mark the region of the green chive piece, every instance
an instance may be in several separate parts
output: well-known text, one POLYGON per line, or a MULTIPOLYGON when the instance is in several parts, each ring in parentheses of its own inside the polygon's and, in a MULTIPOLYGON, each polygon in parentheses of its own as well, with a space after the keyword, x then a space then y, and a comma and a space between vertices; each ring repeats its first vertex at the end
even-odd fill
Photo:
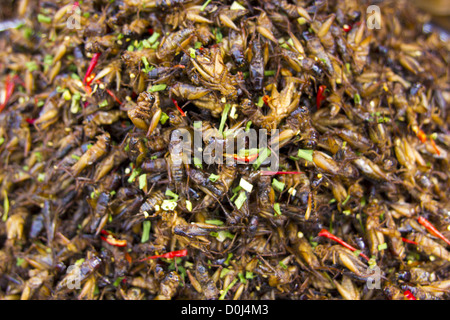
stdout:
POLYGON ((219 128, 219 133, 223 135, 223 131, 228 114, 229 110, 230 110, 231 106, 230 104, 225 104, 224 111, 223 109, 222 116, 219 128))
POLYGON ((177 201, 179 199, 179 195, 173 192, 169 189, 167 189, 165 193, 165 195, 170 197, 173 198, 174 201, 177 201))
POLYGON ((252 124, 252 121, 248 121, 246 125, 245 131, 248 132, 249 131, 252 124))
POLYGON ((197 49, 201 48, 202 47, 202 43, 200 42, 195 42, 194 48, 197 49))
POLYGON ((238 277, 239 277, 239 281, 244 284, 248 283, 247 282, 247 281, 243 273, 241 272, 239 272, 238 277))
POLYGON ((188 200, 186 200, 186 209, 191 212, 193 208, 192 203, 188 200))
POLYGON ((147 185, 147 178, 146 174, 141 174, 143 175, 140 175, 138 179, 139 183, 139 189, 144 189, 147 185))
POLYGON ((226 265, 228 265, 230 261, 233 256, 233 253, 228 253, 226 261, 223 263, 226 265))
POLYGON ((165 84, 159 84, 157 85, 153 85, 149 90, 149 92, 153 92, 162 91, 166 89, 167 85, 165 84))
POLYGON ((230 271, 229 269, 225 268, 224 267, 221 271, 220 276, 220 278, 222 278, 226 276, 230 271))
POLYGON ((216 220, 205 220, 205 223, 213 225, 220 226, 224 224, 224 222, 220 220, 214 219, 216 220))
POLYGON ((240 181, 239 186, 240 186, 246 191, 250 193, 252 191, 253 187, 254 186, 245 180, 246 179, 241 178, 240 181))
POLYGON ((383 243, 383 244, 378 245, 378 250, 381 251, 387 249, 387 243, 383 243))
POLYGON ((272 187, 276 190, 280 192, 284 191, 285 183, 281 182, 274 178, 272 182, 272 187))
POLYGON ((202 11, 203 12, 211 1, 212 0, 207 0, 202 6, 200 9, 200 11, 202 11))
POLYGON ((30 61, 25 64, 25 65, 27 69, 31 72, 38 70, 38 66, 36 62, 34 61, 30 61))
POLYGON ((240 191, 238 198, 235 200, 235 204, 238 210, 240 210, 245 201, 246 201, 247 197, 245 191, 240 191))
POLYGON ((361 104, 361 96, 359 94, 355 94, 354 96, 354 100, 355 104, 361 104))
POLYGON ((144 243, 148 241, 150 237, 150 234, 151 222, 147 220, 143 222, 143 229, 142 234, 141 243, 144 243))
POLYGON ((274 206, 275 216, 278 216, 282 215, 281 208, 280 210, 280 205, 279 203, 275 203, 274 206))
POLYGON ((311 162, 313 162, 313 150, 303 149, 299 149, 298 152, 297 156, 311 162))
POLYGON ((161 34, 157 32, 154 32, 150 38, 148 38, 148 42, 151 44, 153 44, 157 41, 161 34))
POLYGON ((264 76, 272 76, 276 74, 277 73, 273 70, 266 70, 268 71, 264 71, 264 76))
POLYGON ((345 205, 347 203, 351 196, 349 194, 344 201, 343 200, 342 205, 345 205))
POLYGON ((253 168, 256 170, 260 167, 263 162, 271 155, 271 153, 270 149, 266 148, 262 150, 262 151, 259 155, 256 161, 253 165, 253 168))
POLYGON ((81 157, 75 154, 72 154, 71 157, 73 159, 78 160, 76 161, 80 160, 81 157))
POLYGON ((220 297, 219 296, 219 300, 224 300, 226 295, 231 288, 235 285, 238 280, 239 279, 234 279, 233 282, 231 282, 229 286, 224 290, 223 291, 220 297))
POLYGON ((209 177, 209 180, 213 182, 216 182, 220 177, 220 176, 215 174, 211 174, 209 177))
POLYGON ((195 166, 200 169, 204 169, 203 168, 201 160, 196 157, 194 157, 193 160, 195 166))
POLYGON ((104 107, 108 106, 108 102, 106 99, 104 100, 100 103, 99 102, 99 107, 104 107))
POLYGON ((51 18, 46 16, 42 14, 38 14, 37 17, 38 22, 42 23, 46 23, 49 24, 53 21, 52 20, 51 18))
POLYGON ((169 117, 166 113, 162 112, 160 120, 160 122, 163 126, 169 118, 169 117))
POLYGON ((262 96, 260 97, 259 98, 257 105, 259 107, 263 107, 264 103, 263 97, 262 96))

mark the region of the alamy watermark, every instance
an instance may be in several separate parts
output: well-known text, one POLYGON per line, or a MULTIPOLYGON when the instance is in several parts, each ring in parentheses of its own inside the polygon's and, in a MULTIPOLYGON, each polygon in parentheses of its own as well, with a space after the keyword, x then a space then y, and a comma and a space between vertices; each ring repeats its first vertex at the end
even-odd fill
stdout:
POLYGON ((381 29, 381 11, 378 5, 370 5, 367 9, 366 11, 367 15, 366 24, 368 29, 381 29))

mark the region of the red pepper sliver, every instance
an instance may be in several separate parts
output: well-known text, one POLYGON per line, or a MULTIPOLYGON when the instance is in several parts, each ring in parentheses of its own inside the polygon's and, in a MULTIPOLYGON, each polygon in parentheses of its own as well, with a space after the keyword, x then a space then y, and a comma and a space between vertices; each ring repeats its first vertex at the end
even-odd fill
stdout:
POLYGON ((319 87, 316 99, 317 108, 319 111, 321 104, 321 102, 325 99, 324 94, 326 87, 325 85, 324 85, 319 86, 319 87))
POLYGON ((18 77, 16 76, 12 79, 14 80, 11 80, 9 75, 8 75, 5 80, 5 89, 6 91, 5 98, 4 102, 0 105, 0 111, 1 113, 6 106, 8 102, 14 91, 15 85, 15 79, 18 77))
POLYGON ((419 244, 416 242, 402 237, 401 240, 406 243, 417 245, 419 244))
POLYGON ((290 171, 261 171, 261 174, 264 175, 281 175, 296 174, 300 174, 304 172, 290 171))
POLYGON ((174 251, 166 253, 161 255, 157 255, 148 257, 141 260, 138 261, 141 262, 151 259, 164 258, 166 258, 171 259, 177 257, 183 257, 187 255, 187 249, 183 249, 183 250, 174 251))
POLYGON ((409 300, 418 300, 415 297, 411 292, 412 291, 407 290, 404 292, 404 296, 409 300))
POLYGON ((258 158, 258 154, 250 155, 251 156, 240 157, 236 154, 233 155, 233 156, 235 160, 245 162, 251 162, 257 159, 258 158))
POLYGON ((83 84, 90 84, 86 82, 88 78, 91 74, 96 65, 97 65, 99 57, 102 54, 100 53, 95 53, 92 58, 85 75, 83 82, 83 84))
POLYGON ((417 220, 420 224, 424 226, 430 233, 439 238, 445 242, 449 245, 450 245, 450 240, 447 239, 442 233, 437 230, 437 228, 432 225, 429 221, 424 218, 420 216, 417 220))
MULTIPOLYGON (((332 234, 327 230, 326 229, 322 229, 319 233, 318 235, 321 236, 328 238, 337 242, 348 249, 349 249, 352 251, 356 251, 357 249, 353 247, 341 239, 332 234)), ((368 261, 370 260, 365 254, 361 253, 359 254, 368 261)))
POLYGON ((174 99, 172 99, 172 100, 176 107, 183 117, 187 116, 186 115, 184 112, 179 106, 176 100, 174 99))

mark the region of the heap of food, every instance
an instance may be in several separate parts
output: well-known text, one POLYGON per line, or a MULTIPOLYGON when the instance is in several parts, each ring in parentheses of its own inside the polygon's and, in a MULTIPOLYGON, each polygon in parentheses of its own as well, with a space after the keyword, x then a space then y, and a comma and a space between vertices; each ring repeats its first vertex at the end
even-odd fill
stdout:
POLYGON ((404 1, 385 1, 370 9, 366 1, 272 1, 151 0, 41 1, 39 5, 23 0, 16 6, 15 26, 0 33, 0 296, 4 299, 446 299, 450 289, 449 114, 450 93, 449 70, 449 44, 430 28, 423 28, 429 19, 404 1), (269 146, 258 148, 247 146, 224 153, 222 163, 206 163, 188 153, 221 145, 232 145, 241 133, 265 128, 273 140, 276 128, 278 170, 269 170, 268 159, 277 151, 269 146), (182 130, 193 136, 200 130, 202 146, 192 145, 192 150, 180 149, 183 140, 173 133, 182 130), (179 150, 182 161, 170 155, 179 150))

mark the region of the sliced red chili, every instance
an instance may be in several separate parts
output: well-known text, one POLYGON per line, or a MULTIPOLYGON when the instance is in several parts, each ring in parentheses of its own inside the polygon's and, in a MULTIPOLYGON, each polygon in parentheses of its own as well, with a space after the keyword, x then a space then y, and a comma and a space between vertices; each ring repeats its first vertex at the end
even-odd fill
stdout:
POLYGON ((181 250, 169 252, 161 255, 156 255, 145 258, 139 261, 142 262, 150 259, 154 259, 163 258, 172 259, 178 257, 183 257, 187 255, 187 249, 183 249, 181 250))
POLYGON ((103 230, 102 229, 101 233, 106 236, 100 236, 101 239, 109 244, 113 246, 120 247, 124 247, 127 245, 127 241, 125 240, 116 239, 110 232, 103 230))
POLYGON ((426 219, 420 216, 418 219, 418 222, 422 225, 432 234, 445 242, 449 245, 450 245, 450 240, 447 239, 442 233, 438 231, 436 227, 435 227, 426 219))
POLYGON ((404 296, 409 300, 417 300, 415 296, 410 292, 412 291, 407 290, 405 291, 404 292, 404 296))
POLYGON ((186 115, 184 112, 179 106, 176 100, 172 98, 172 100, 176 107, 183 117, 187 116, 186 115))
MULTIPOLYGON (((352 246, 336 236, 332 234, 327 230, 326 229, 322 229, 319 233, 318 235, 321 236, 328 238, 337 242, 348 249, 349 249, 352 251, 356 251, 357 249, 353 247, 352 246)), ((370 260, 365 254, 361 253, 359 255, 366 259, 368 261, 370 260)))
POLYGON ((319 110, 321 105, 321 103, 325 98, 324 93, 326 89, 326 87, 325 85, 321 85, 318 90, 316 98, 316 103, 318 111, 319 110))
POLYGON ((98 62, 99 56, 100 58, 101 53, 95 53, 92 58, 87 70, 84 78, 83 83, 84 84, 90 85, 90 82, 92 82, 93 78, 88 83, 88 78, 89 78, 91 74, 98 62))

